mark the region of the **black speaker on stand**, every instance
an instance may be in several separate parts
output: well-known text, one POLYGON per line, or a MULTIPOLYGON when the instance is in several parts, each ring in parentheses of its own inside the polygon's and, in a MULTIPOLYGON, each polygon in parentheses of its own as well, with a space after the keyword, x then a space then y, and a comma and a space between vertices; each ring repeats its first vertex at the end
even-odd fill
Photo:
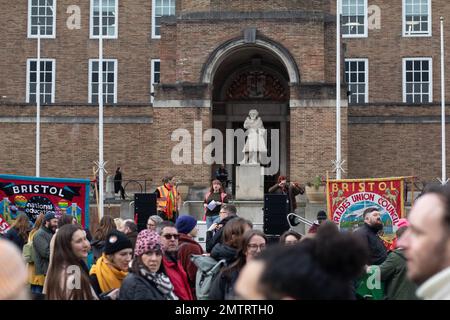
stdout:
POLYGON ((152 215, 157 215, 157 195, 154 193, 141 193, 139 194, 135 194, 135 202, 134 204, 135 208, 134 213, 135 211, 135 221, 138 228, 138 233, 142 230, 147 228, 147 222, 148 218, 152 215))
POLYGON ((264 194, 264 222, 263 227, 265 235, 275 236, 279 236, 283 233, 289 229, 289 225, 287 221, 287 215, 289 212, 289 202, 287 194, 264 194))

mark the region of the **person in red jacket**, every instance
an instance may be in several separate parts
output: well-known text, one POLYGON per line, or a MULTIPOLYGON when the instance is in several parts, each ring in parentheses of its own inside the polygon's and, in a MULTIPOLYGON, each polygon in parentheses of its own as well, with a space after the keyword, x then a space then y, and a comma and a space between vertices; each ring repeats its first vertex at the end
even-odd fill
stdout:
POLYGON ((182 265, 181 260, 178 259, 178 245, 180 236, 173 222, 169 221, 165 221, 160 224, 159 229, 160 239, 164 255, 162 260, 166 273, 174 287, 174 294, 181 300, 194 300, 188 280, 187 274, 182 265))
POLYGON ((179 241, 178 254, 178 258, 181 262, 181 263, 187 274, 190 287, 194 297, 195 297, 195 284, 197 269, 197 267, 190 259, 192 255, 200 255, 204 253, 202 248, 200 244, 192 238, 197 236, 198 231, 197 226, 197 220, 191 216, 185 215, 179 217, 176 222, 176 227, 178 231, 180 236, 179 241))

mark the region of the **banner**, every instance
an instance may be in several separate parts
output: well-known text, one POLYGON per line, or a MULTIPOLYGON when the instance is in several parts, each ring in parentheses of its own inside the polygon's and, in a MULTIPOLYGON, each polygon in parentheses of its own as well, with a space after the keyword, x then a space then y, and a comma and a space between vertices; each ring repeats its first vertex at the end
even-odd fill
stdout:
POLYGON ((395 238, 395 226, 399 219, 404 216, 404 177, 397 178, 363 179, 339 180, 331 180, 327 181, 327 205, 329 218, 338 225, 341 230, 352 231, 363 225, 363 214, 364 210, 370 207, 375 207, 379 210, 384 227, 383 232, 383 240, 390 241, 395 238))
POLYGON ((44 213, 53 212, 58 217, 64 214, 72 215, 84 228, 88 228, 89 222, 89 189, 90 181, 86 179, 41 178, 9 175, 0 175, 0 227, 0 232, 4 232, 12 223, 16 218, 18 214, 22 212, 26 214, 33 224, 40 213, 44 213), (1 223, 3 223, 4 231, 1 227, 1 223))

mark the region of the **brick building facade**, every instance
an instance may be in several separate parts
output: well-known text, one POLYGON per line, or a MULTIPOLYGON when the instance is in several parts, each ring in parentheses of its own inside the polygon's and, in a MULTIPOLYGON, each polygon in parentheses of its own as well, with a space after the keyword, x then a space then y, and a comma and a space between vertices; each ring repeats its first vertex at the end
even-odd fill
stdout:
MULTIPOLYGON (((112 174, 117 166, 122 166, 126 179, 152 179, 156 183, 169 171, 179 175, 184 182, 206 185, 215 166, 206 163, 174 165, 170 154, 179 141, 170 141, 175 129, 183 128, 194 134, 194 121, 199 121, 203 129, 214 128, 222 130, 240 128, 250 108, 257 108, 267 128, 280 130, 280 172, 303 182, 332 168, 331 161, 336 158, 335 129, 335 9, 336 1, 328 0, 177 0, 109 0, 105 2, 107 15, 103 57, 111 63, 107 102, 105 106, 104 149, 108 173, 112 174)), ((343 37, 342 80, 348 79, 352 93, 347 104, 347 83, 342 85, 342 157, 346 160, 344 177, 367 177, 415 174, 427 182, 440 175, 440 90, 439 17, 450 15, 450 5, 444 0, 417 1, 413 0, 343 0, 343 37)), ((49 93, 41 112, 41 175, 59 177, 91 177, 93 162, 98 159, 98 108, 95 95, 95 61, 98 57, 95 16, 97 1, 37 0, 1 1, 0 19, 3 23, 0 33, 0 135, 4 138, 0 154, 0 173, 35 175, 35 122, 36 108, 33 102, 33 61, 36 57, 36 20, 48 18, 41 42, 41 59, 51 59, 48 86, 49 93)), ((446 33, 446 50, 450 45, 450 32, 446 33)))

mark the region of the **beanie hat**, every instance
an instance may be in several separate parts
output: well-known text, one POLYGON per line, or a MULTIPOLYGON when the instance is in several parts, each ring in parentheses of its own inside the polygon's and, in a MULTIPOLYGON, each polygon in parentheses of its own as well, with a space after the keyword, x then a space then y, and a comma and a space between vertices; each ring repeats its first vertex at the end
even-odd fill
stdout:
POLYGON ((179 233, 187 234, 194 229, 197 224, 197 220, 191 216, 187 215, 183 215, 185 216, 180 216, 176 221, 176 229, 177 229, 179 233))
POLYGON ((321 210, 317 213, 317 220, 327 220, 327 215, 325 211, 321 210))
POLYGON ((399 229, 402 227, 409 227, 410 223, 409 222, 406 218, 402 218, 400 219, 399 219, 396 225, 398 230, 399 229))
POLYGON ((24 261, 23 261, 21 253, 13 243, 9 241, 0 239, 0 300, 13 299, 17 299, 26 286, 28 279, 28 272, 24 261))
POLYGON ((143 254, 153 250, 162 250, 162 248, 160 240, 160 236, 154 231, 147 229, 143 229, 138 235, 136 241, 134 254, 136 255, 134 256, 142 256, 143 254))
POLYGON ((113 254, 124 249, 128 248, 132 248, 132 244, 131 242, 125 234, 119 231, 115 230, 112 230, 107 236, 105 242, 104 253, 108 255, 113 254))
POLYGON ((55 219, 56 217, 54 212, 49 212, 45 214, 44 218, 44 222, 46 222, 52 219, 55 219))

